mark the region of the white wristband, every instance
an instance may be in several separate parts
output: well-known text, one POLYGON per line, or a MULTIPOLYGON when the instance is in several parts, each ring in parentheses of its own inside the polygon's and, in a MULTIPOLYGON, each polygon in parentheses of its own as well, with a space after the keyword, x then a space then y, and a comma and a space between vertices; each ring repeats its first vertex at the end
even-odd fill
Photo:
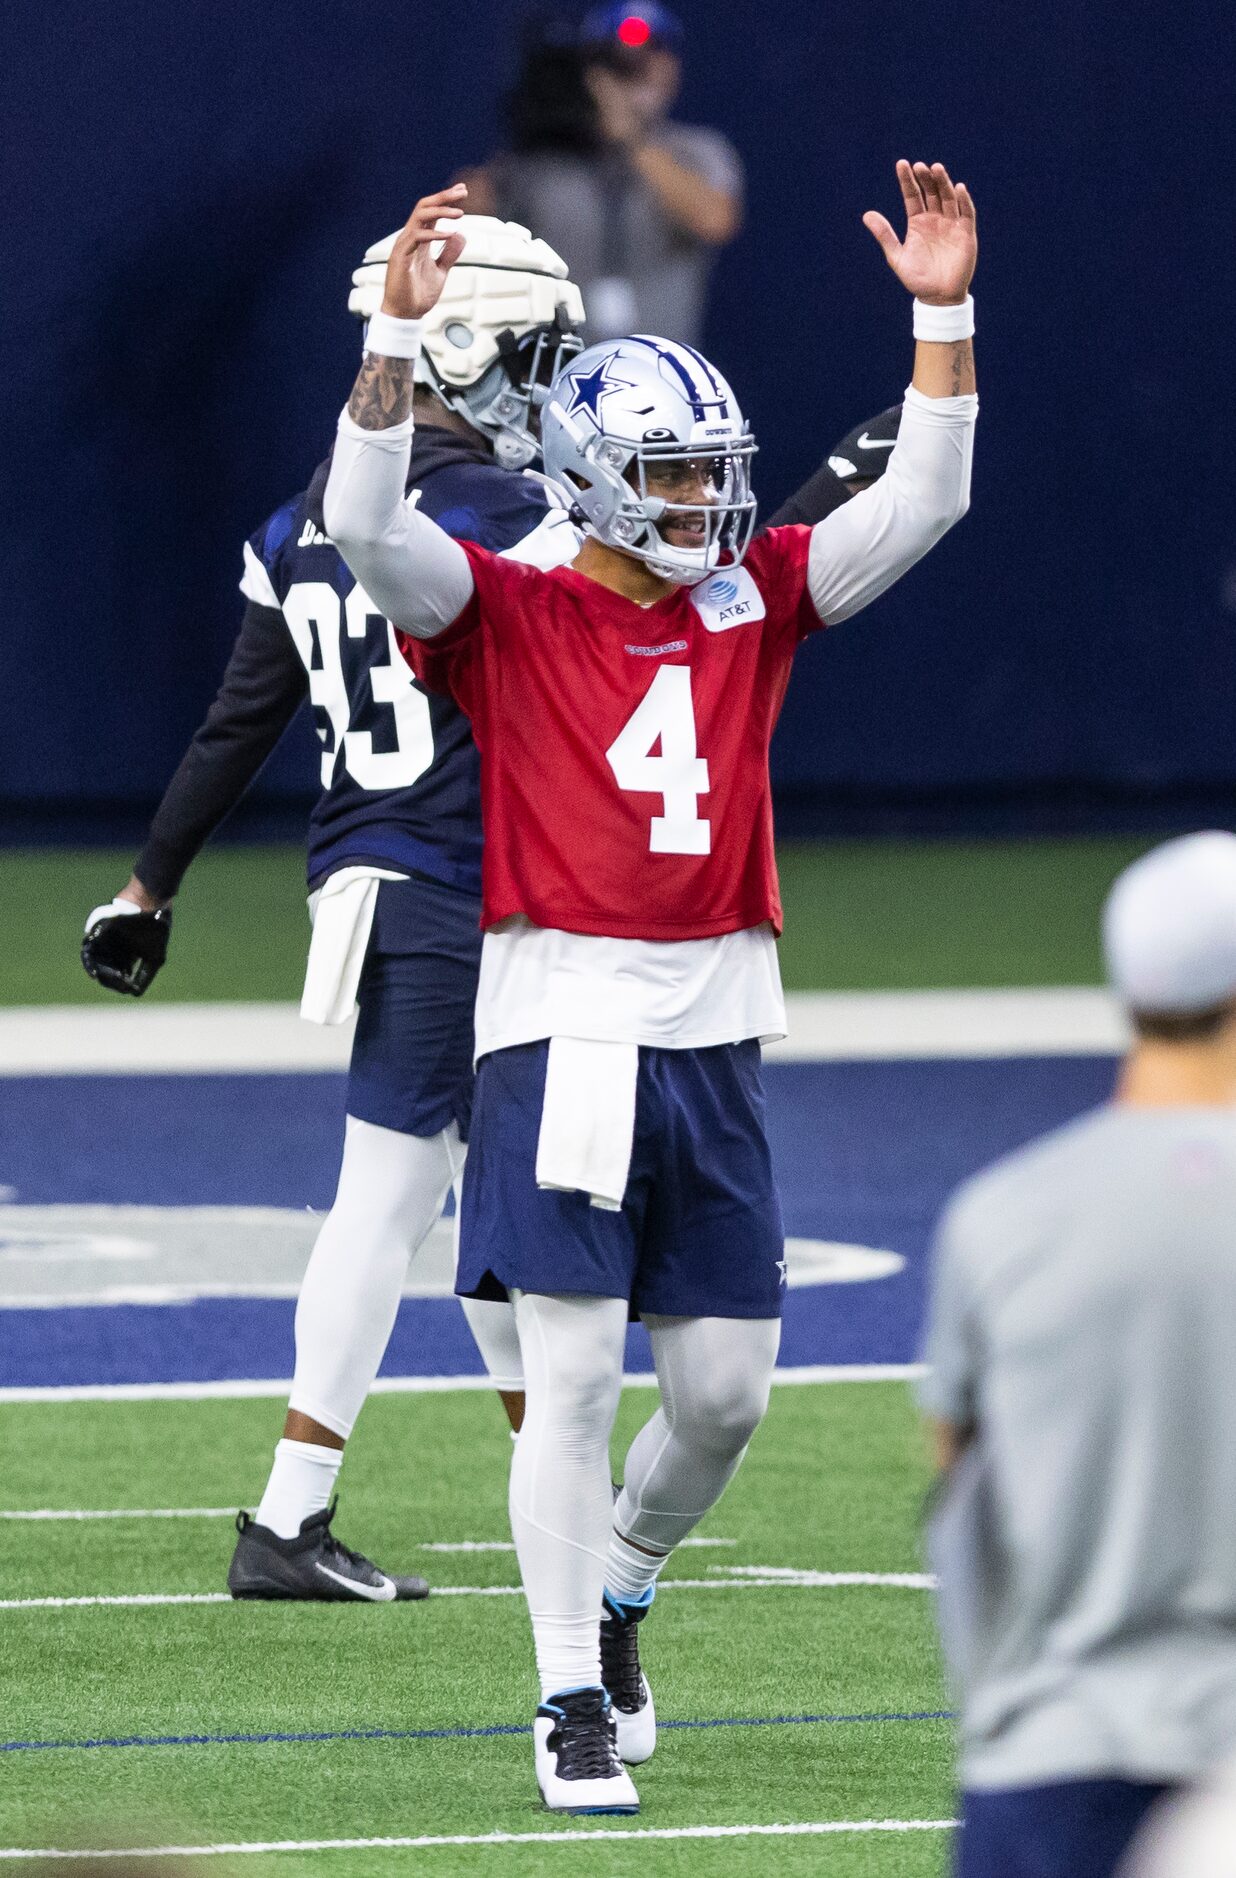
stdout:
POLYGON ((972 338, 974 334, 974 300, 969 294, 961 304, 933 305, 915 298, 914 305, 913 333, 916 340, 932 343, 951 343, 972 338))
POLYGON ((416 360, 421 352, 422 322, 418 319, 404 319, 389 315, 379 310, 371 318, 366 329, 364 349, 367 353, 390 357, 416 360))

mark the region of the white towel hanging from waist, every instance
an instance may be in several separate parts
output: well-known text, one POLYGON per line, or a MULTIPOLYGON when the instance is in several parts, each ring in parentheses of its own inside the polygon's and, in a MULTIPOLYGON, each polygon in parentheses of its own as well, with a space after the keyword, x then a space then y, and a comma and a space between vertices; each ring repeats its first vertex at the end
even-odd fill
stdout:
POLYGON ((636 1044, 552 1037, 549 1044, 544 1097, 536 1163, 538 1187, 589 1193, 592 1205, 607 1210, 619 1211, 625 1194, 633 1146, 639 1054, 636 1044))
POLYGON ((343 1024, 355 1013, 358 986, 373 920, 379 883, 383 880, 401 880, 407 877, 392 871, 360 866, 339 869, 308 899, 313 928, 300 1009, 301 1018, 320 1024, 343 1024))

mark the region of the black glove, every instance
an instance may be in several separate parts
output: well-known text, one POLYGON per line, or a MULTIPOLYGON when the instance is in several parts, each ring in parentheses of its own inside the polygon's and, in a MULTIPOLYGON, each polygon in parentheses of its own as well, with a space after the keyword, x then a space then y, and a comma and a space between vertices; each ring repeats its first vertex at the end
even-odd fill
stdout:
POLYGON ((86 923, 80 958, 87 973, 110 991, 137 997, 143 995, 166 960, 173 913, 169 906, 148 914, 137 908, 127 912, 119 910, 133 904, 125 901, 115 901, 93 910, 86 923))

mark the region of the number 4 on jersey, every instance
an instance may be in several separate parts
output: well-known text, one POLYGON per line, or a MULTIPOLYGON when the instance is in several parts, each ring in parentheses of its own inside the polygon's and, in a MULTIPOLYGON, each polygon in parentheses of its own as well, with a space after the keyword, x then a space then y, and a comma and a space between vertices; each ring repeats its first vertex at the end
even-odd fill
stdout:
POLYGON ((663 797, 663 814, 651 819, 649 844, 651 853, 705 855, 710 852, 710 822, 698 814, 698 798, 710 789, 707 761, 698 756, 690 668, 683 666, 663 666, 658 669, 648 692, 605 754, 619 786, 625 792, 657 794, 663 797))

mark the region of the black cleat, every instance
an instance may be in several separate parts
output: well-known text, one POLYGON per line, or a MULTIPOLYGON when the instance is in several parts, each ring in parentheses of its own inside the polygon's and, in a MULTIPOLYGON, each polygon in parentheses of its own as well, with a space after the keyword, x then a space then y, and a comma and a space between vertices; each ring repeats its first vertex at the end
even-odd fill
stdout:
POLYGON ((296 1538, 283 1539, 242 1510, 235 1521, 239 1535, 228 1573, 228 1588, 235 1599, 387 1602, 425 1599, 429 1593, 429 1583, 417 1576, 389 1577, 363 1556, 337 1541, 330 1528, 338 1501, 334 1499, 326 1509, 305 1519, 296 1538))
POLYGON ((640 1764, 652 1757, 656 1743, 656 1716, 651 1690, 640 1666, 638 1628, 651 1605, 651 1596, 644 1605, 623 1605, 604 1593, 600 1635, 602 1682, 612 1701, 619 1757, 628 1765, 640 1764))

